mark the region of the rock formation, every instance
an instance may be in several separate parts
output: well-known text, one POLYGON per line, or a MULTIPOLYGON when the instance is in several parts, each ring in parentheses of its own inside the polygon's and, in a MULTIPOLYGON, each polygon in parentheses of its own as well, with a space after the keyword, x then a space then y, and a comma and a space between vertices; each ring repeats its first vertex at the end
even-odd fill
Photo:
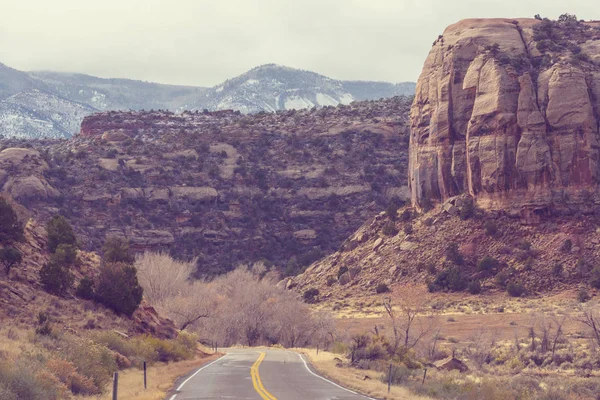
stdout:
POLYGON ((514 215, 569 210, 569 206, 581 209, 600 201, 598 186, 600 175, 599 119, 600 115, 600 22, 578 22, 574 16, 565 15, 557 21, 529 19, 471 19, 449 26, 434 43, 417 84, 416 94, 411 110, 411 127, 409 169, 409 181, 413 204, 421 206, 465 193, 473 196, 480 207, 495 210, 505 210, 514 215))

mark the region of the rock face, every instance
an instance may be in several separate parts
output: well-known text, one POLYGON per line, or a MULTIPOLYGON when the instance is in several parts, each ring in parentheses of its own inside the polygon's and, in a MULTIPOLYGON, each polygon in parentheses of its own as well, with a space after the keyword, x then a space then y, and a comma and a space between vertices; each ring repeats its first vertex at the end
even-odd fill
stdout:
POLYGON ((449 26, 433 45, 417 84, 416 94, 411 110, 411 127, 409 169, 409 182, 413 204, 419 206, 429 202, 441 201, 463 193, 474 197, 479 206, 489 209, 503 209, 516 214, 566 209, 569 204, 591 203, 598 199, 599 165, 600 68, 600 23, 585 23, 570 19, 558 21, 527 19, 471 19, 449 26))

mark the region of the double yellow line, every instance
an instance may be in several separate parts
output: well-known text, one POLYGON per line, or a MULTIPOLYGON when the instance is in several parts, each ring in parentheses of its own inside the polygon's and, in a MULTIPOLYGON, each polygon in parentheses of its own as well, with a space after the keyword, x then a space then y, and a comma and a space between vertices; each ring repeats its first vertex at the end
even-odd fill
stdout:
POLYGON ((261 352, 256 362, 252 365, 251 370, 251 375, 253 383, 254 388, 259 395, 265 400, 278 400, 265 389, 260 378, 259 371, 259 365, 264 359, 266 355, 264 352, 261 352))

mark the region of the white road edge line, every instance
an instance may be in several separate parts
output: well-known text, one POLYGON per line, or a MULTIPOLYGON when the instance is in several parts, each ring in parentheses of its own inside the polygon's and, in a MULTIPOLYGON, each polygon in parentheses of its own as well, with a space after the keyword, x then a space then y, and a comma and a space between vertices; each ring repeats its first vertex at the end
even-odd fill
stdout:
MULTIPOLYGON (((176 389, 176 391, 180 391, 185 384, 200 372, 205 369, 209 367, 215 363, 223 359, 228 355, 226 354, 221 357, 206 365, 200 368, 193 374, 180 384, 176 389)), ((176 393, 171 396, 169 400, 173 400, 177 397, 178 393, 176 393)))
POLYGON ((308 372, 317 377, 337 387, 354 394, 371 400, 376 400, 376 399, 368 397, 364 395, 351 390, 340 385, 324 377, 313 372, 308 366, 306 361, 300 353, 295 353, 300 357, 304 364, 304 365, 308 372))

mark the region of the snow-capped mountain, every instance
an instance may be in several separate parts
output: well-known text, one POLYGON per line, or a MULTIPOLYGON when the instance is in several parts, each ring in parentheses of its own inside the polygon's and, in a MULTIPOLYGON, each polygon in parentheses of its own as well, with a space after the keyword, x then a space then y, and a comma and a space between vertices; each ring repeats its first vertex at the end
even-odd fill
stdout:
POLYGON ((199 109, 206 108, 210 110, 231 109, 238 110, 244 113, 252 113, 262 111, 271 112, 281 110, 298 109, 348 104, 355 100, 362 100, 414 94, 415 83, 394 84, 382 82, 341 81, 332 79, 316 73, 272 64, 267 64, 253 69, 241 75, 226 81, 208 90, 204 97, 184 106, 189 109, 199 109))
POLYGON ((201 87, 168 85, 124 79, 105 79, 82 74, 50 72, 22 72, 0 64, 0 136, 26 138, 67 138, 78 132, 81 121, 85 116, 98 111, 113 110, 166 109, 174 111, 207 109, 211 110, 232 109, 247 113, 330 106, 349 103, 355 100, 379 99, 399 95, 414 95, 415 84, 410 82, 395 84, 383 82, 343 81, 335 80, 316 73, 272 64, 257 67, 210 89, 201 87))

